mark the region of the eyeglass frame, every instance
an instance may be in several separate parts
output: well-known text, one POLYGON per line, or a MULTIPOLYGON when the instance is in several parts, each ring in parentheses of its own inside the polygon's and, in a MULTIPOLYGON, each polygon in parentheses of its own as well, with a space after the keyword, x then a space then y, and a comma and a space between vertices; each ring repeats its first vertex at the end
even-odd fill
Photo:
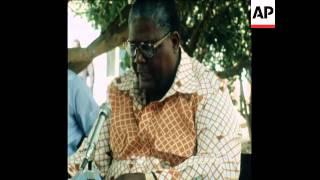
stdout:
POLYGON ((140 53, 145 57, 149 59, 153 58, 155 54, 158 47, 159 46, 163 43, 165 39, 169 37, 172 34, 169 30, 169 32, 162 37, 162 38, 157 41, 153 43, 149 42, 148 43, 146 42, 133 43, 127 40, 128 45, 127 50, 130 57, 130 58, 135 59, 137 54, 137 50, 140 49, 140 53), (144 54, 142 50, 141 51, 141 46, 146 44, 153 49, 152 50, 153 53, 151 57, 146 57, 145 52, 144 54), (131 55, 131 51, 129 47, 130 46, 132 45, 130 44, 134 44, 136 46, 134 51, 134 55, 131 55))

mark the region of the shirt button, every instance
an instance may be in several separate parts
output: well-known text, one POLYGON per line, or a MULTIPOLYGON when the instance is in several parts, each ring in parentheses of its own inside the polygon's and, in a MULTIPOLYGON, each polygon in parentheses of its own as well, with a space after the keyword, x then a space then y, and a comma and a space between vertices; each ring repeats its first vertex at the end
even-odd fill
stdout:
POLYGON ((129 166, 130 170, 133 166, 133 164, 130 163, 129 166))
POLYGON ((170 163, 167 161, 161 161, 160 163, 162 168, 166 168, 165 169, 170 167, 170 163))
POLYGON ((177 81, 176 84, 178 87, 181 87, 182 85, 180 81, 177 81))

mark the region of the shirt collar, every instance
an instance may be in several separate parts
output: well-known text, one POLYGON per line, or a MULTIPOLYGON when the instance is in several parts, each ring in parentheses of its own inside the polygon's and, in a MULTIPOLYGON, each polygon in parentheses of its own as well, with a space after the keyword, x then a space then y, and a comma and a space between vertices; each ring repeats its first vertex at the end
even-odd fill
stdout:
POLYGON ((181 48, 180 47, 181 55, 180 64, 179 64, 174 81, 170 88, 163 98, 160 101, 160 102, 178 92, 184 94, 191 94, 196 92, 199 85, 193 70, 193 63, 194 59, 193 59, 181 48))
MULTIPOLYGON (((194 61, 197 61, 192 58, 180 47, 181 55, 180 63, 177 70, 175 78, 171 86, 167 92, 162 99, 159 100, 159 102, 163 101, 167 98, 177 93, 178 92, 184 94, 191 94, 197 92, 198 86, 199 88, 199 83, 196 78, 197 77, 194 71, 194 61)), ((135 101, 139 101, 136 103, 141 104, 143 104, 144 95, 138 87, 138 81, 133 69, 131 68, 126 74, 120 77, 115 79, 115 83, 114 83, 120 91, 129 91, 129 95, 133 97, 135 101)))

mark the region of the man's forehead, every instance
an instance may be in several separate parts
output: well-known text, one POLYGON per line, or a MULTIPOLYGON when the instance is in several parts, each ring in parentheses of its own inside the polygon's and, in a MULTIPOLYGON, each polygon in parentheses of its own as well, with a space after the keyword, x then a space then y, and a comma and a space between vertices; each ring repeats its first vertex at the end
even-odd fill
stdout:
POLYGON ((136 20, 129 24, 129 40, 136 41, 151 41, 159 38, 160 34, 160 32, 156 25, 152 20, 148 19, 144 19, 140 18, 141 19, 136 19, 136 20))

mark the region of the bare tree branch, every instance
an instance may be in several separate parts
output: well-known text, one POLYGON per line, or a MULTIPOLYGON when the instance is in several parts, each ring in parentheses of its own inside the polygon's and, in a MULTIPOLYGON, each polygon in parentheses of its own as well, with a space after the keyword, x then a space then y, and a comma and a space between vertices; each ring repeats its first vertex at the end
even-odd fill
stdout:
POLYGON ((128 30, 127 19, 119 24, 120 20, 120 16, 124 17, 128 17, 129 12, 131 5, 127 5, 121 12, 114 20, 98 38, 93 41, 87 48, 68 48, 68 56, 69 68, 75 72, 78 73, 88 65, 92 62, 93 58, 98 56, 106 52, 111 50, 125 42, 128 37, 128 30))

